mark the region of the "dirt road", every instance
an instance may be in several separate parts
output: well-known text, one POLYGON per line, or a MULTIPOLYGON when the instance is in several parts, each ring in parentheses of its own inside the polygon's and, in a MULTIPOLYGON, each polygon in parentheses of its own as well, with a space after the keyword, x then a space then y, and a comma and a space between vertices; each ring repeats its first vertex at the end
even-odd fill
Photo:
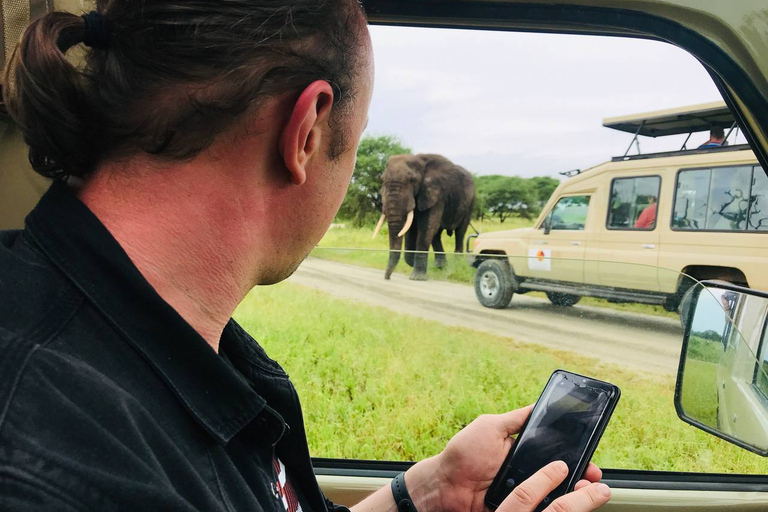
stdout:
POLYGON ((393 274, 391 281, 384 281, 383 270, 365 268, 313 258, 308 258, 288 281, 321 290, 337 297, 381 307, 397 312, 512 338, 516 340, 572 351, 637 370, 668 374, 676 373, 682 338, 680 323, 674 319, 579 305, 570 308, 553 306, 546 300, 517 295, 513 299, 510 307, 504 310, 493 310, 480 306, 470 285, 438 281, 415 282, 400 274, 393 274))

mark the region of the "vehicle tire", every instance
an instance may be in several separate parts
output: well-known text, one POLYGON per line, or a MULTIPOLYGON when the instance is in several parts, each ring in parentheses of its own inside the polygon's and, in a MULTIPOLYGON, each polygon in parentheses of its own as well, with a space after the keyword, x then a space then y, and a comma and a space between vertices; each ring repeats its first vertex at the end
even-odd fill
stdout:
POLYGON ((668 312, 678 312, 680 308, 681 302, 681 296, 677 293, 667 296, 662 306, 663 309, 668 312))
POLYGON ((514 278, 507 262, 497 259, 489 259, 482 262, 478 267, 475 277, 475 292, 478 299, 481 304, 486 307, 496 309, 505 309, 509 304, 516 288, 514 278))
POLYGON ((554 305, 558 306, 569 307, 574 305, 580 301, 581 297, 577 295, 557 292, 546 292, 547 297, 554 305))

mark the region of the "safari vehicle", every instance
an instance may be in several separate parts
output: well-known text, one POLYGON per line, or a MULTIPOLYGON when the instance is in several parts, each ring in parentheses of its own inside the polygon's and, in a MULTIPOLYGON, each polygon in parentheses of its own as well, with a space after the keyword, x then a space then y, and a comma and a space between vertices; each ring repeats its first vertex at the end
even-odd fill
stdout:
MULTIPOLYGON (((694 0, 581 0, 498 0, 493 2, 469 0, 365 0, 371 24, 599 35, 648 39, 669 42, 689 52, 703 64, 716 82, 763 169, 768 169, 768 57, 765 53, 768 22, 764 0, 706 2, 694 0)), ((684 512, 703 511, 750 512, 768 510, 768 470, 759 474, 724 474, 711 472, 711 466, 723 451, 711 458, 698 461, 696 472, 665 471, 660 464, 649 470, 604 468, 604 480, 613 487, 613 498, 602 510, 609 512, 684 512)), ((351 506, 388 483, 390 479, 410 466, 410 461, 365 460, 365 456, 354 452, 314 460, 315 471, 326 495, 335 502, 351 506)), ((10 124, 0 114, 0 228, 21 227, 25 214, 48 185, 27 171, 23 142, 10 124)), ((708 402, 721 412, 692 408, 685 399, 686 380, 690 375, 692 325, 689 321, 680 369, 678 412, 687 421, 714 435, 742 437, 738 444, 751 449, 766 445, 744 434, 721 432, 713 418, 723 418, 731 397, 722 394, 708 402)), ((6 40, 19 33, 12 21, 42 13, 48 6, 81 11, 83 5, 73 0, 34 1, 2 0, 1 23, 6 40)), ((752 400, 727 411, 738 423, 750 417, 766 424, 766 402, 752 400)), ((588 346, 595 336, 594 330, 567 333, 579 347, 588 346)), ((378 430, 375 421, 365 422, 365 429, 390 441, 403 434, 378 430)), ((694 301, 688 309, 698 313, 699 298, 706 289, 696 284, 685 298, 694 301)), ((484 387, 501 386, 514 387, 528 375, 508 375, 510 382, 482 382, 484 387)), ((412 443, 420 443, 437 433, 439 425, 413 435, 412 443)), ((743 389, 752 389, 759 372, 735 379, 743 389)), ((415 387, 426 385, 418 372, 403 376, 415 387)), ((326 427, 338 434, 350 421, 333 423, 325 417, 326 427)), ((717 232, 694 233, 703 242, 722 235, 717 232)), ((640 442, 651 444, 658 433, 649 429, 640 442)), ((337 395, 346 403, 354 390, 354 384, 337 395)), ((385 401, 405 404, 414 412, 408 401, 390 394, 385 401)), ((756 352, 764 362, 768 353, 764 339, 756 352)), ((734 254, 725 254, 715 266, 728 266, 734 254)), ((725 378, 731 363, 713 366, 725 378)), ((752 289, 742 291, 750 294, 761 285, 744 275, 752 289)), ((660 453, 649 456, 653 464, 669 455, 660 453)), ((663 387, 664 402, 672 408, 672 398, 663 387)), ((724 332, 731 322, 720 309, 724 332)), ((549 335, 542 321, 537 326, 543 337, 549 335)), ((625 403, 637 406, 630 389, 625 403)), ((503 312, 487 311, 485 318, 492 319, 503 312)), ((636 159, 620 163, 633 166, 642 160, 636 159)), ((637 343, 642 344, 652 341, 653 333, 637 343)), ((626 264, 624 270, 646 268, 626 264)), ((690 235, 675 231, 670 237, 690 235)), ((618 424, 612 428, 623 429, 627 424, 618 424)), ((467 408, 463 402, 454 408, 467 408)), ((675 186, 665 179, 666 187, 675 186)), ((746 346, 737 340, 734 346, 746 346)), ((680 446, 681 453, 690 447, 680 446)), ((521 258, 528 261, 527 251, 521 258)), ((376 405, 383 410, 385 402, 376 405)))
POLYGON ((662 305, 669 311, 675 311, 694 280, 716 279, 768 290, 768 236, 768 178, 748 144, 728 145, 728 135, 735 132, 736 122, 725 103, 719 102, 603 120, 603 126, 635 134, 625 154, 584 171, 573 171, 551 196, 533 227, 482 234, 475 239, 472 254, 477 271, 475 286, 477 298, 485 307, 507 308, 514 292, 544 291, 554 305, 572 306, 583 296, 602 297, 614 302, 633 302, 662 305), (638 136, 655 137, 688 134, 679 151, 641 154, 638 136), (715 127, 723 128, 727 136, 723 147, 686 148, 692 134, 715 127), (624 272, 622 263, 642 265, 633 273, 624 272), (636 143, 639 154, 628 155, 636 143))

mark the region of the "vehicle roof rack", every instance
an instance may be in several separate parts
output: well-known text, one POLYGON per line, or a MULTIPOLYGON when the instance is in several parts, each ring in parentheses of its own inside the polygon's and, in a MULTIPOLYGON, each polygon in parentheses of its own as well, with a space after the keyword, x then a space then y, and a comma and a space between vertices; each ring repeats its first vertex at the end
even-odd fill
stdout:
POLYGON ((730 128, 736 120, 724 102, 721 101, 631 115, 607 118, 603 119, 603 126, 609 128, 629 133, 651 137, 682 134, 708 130, 715 126, 725 129, 730 128))
POLYGON ((751 150, 750 144, 738 144, 718 147, 704 148, 696 148, 688 150, 669 151, 663 152, 618 156, 612 157, 611 161, 614 162, 634 160, 648 159, 679 156, 697 154, 720 152, 729 152, 751 150))
POLYGON ((637 155, 641 154, 639 136, 657 137, 670 135, 689 134, 679 151, 685 151, 691 135, 695 132, 705 131, 715 127, 720 127, 727 130, 726 141, 737 125, 735 119, 724 102, 720 101, 657 111, 603 119, 603 126, 625 132, 635 134, 624 155, 626 158, 634 143, 637 148, 637 155))

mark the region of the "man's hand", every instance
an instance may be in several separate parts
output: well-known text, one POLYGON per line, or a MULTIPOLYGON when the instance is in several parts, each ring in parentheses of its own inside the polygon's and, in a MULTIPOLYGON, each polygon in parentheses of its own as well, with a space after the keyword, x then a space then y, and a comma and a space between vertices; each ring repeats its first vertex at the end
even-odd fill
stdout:
MULTIPOLYGON (((432 488, 437 490, 423 508, 419 506, 417 497, 411 494, 421 512, 489 512, 484 500, 486 492, 514 443, 512 436, 518 433, 531 411, 531 406, 503 414, 480 416, 451 439, 442 453, 415 466, 406 473, 406 484, 411 490, 411 481, 416 489, 431 476, 432 488)), ((498 512, 532 512, 540 502, 567 477, 567 466, 561 462, 553 462, 517 487, 499 507, 498 512)), ((603 484, 592 483, 599 481, 602 475, 600 469, 590 462, 583 479, 577 483, 574 492, 564 496, 553 502, 547 510, 568 510, 578 512, 594 510, 608 501, 610 497, 610 489, 603 484), (555 503, 565 505, 570 508, 556 508, 555 503)))
MULTIPOLYGON (((568 474, 568 467, 563 461, 556 461, 546 466, 515 488, 511 494, 498 507, 497 512, 529 512, 534 510, 550 492, 563 482, 568 474)), ((578 512, 586 512, 594 510, 607 503, 610 498, 610 490, 606 484, 592 483, 586 480, 581 480, 576 486, 576 490, 559 498, 546 508, 545 512, 565 511, 578 512)))

